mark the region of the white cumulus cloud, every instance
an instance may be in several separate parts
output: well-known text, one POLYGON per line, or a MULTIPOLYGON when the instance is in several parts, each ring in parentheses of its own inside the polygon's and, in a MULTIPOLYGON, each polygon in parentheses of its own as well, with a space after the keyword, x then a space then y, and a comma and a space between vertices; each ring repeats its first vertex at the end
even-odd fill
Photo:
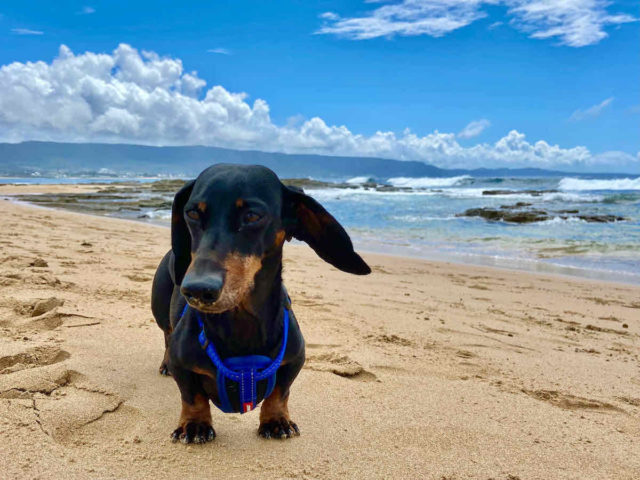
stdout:
MULTIPOLYGON (((608 8, 612 2, 605 0, 394 0, 383 4, 359 16, 344 18, 333 12, 328 12, 321 15, 324 23, 317 33, 324 34, 333 34, 356 40, 362 40, 380 37, 428 35, 437 38, 458 29, 487 16, 483 8, 487 6, 500 6, 504 7, 512 25, 521 30, 530 34, 531 38, 555 38, 562 44, 574 47, 581 47, 597 43, 607 36, 606 27, 637 21, 633 16, 622 13, 611 13, 608 8)), ((493 28, 501 22, 495 22, 489 28, 493 28)))
POLYGON ((594 118, 600 115, 604 109, 608 107, 613 101, 615 97, 610 97, 597 104, 592 106, 583 110, 584 109, 578 109, 571 114, 570 119, 572 121, 577 121, 586 119, 590 118, 594 118))
MULTIPOLYGON (((433 132, 421 137, 407 129, 400 133, 380 131, 368 136, 352 132, 346 126, 332 125, 317 117, 306 120, 298 117, 284 125, 277 125, 271 120, 269 106, 262 98, 250 102, 247 94, 230 92, 221 86, 208 87, 195 71, 186 71, 180 59, 161 56, 153 52, 137 50, 122 43, 110 54, 88 52, 76 55, 66 46, 61 46, 58 57, 51 62, 16 62, 0 67, 0 141, 18 141, 30 139, 62 141, 92 141, 134 143, 153 145, 208 145, 239 149, 352 156, 365 156, 424 161, 444 167, 518 167, 531 166, 551 168, 591 169, 614 162, 620 167, 638 169, 639 160, 634 156, 617 151, 595 156, 586 147, 563 148, 541 140, 531 143, 523 133, 513 130, 495 143, 480 143, 470 147, 460 146, 454 133, 433 132)), ((467 137, 489 125, 487 120, 467 125, 467 137)))
POLYGON ((460 138, 468 139, 479 135, 486 129, 491 126, 491 122, 486 119, 481 119, 479 120, 475 120, 466 125, 464 129, 459 132, 457 136, 460 138))

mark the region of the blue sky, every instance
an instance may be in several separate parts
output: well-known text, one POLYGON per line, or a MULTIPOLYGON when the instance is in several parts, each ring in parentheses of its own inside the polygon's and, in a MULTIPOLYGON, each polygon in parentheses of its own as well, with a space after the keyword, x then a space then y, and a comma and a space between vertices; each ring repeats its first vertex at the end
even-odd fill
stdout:
POLYGON ((212 1, 180 2, 13 2, 0 6, 0 88, 0 140, 40 139, 165 144, 209 144, 237 148, 417 159, 444 166, 537 166, 578 170, 640 171, 640 26, 637 5, 629 1, 607 3, 600 0, 454 0, 370 2, 321 1, 230 2, 212 1), (166 89, 173 106, 163 110, 166 99, 131 107, 138 90, 166 89), (112 79, 87 69, 85 52, 110 56, 112 79), (183 125, 194 125, 188 132, 178 126, 157 125, 163 115, 174 118, 186 115, 183 125), (54 73, 53 59, 58 58, 63 44, 67 63, 54 73), (107 89, 127 91, 119 101, 104 93, 107 89), (35 77, 54 86, 48 90, 26 78, 35 77), (27 63, 41 61, 52 71, 44 72, 27 63), (207 99, 207 91, 218 84, 224 88, 207 99), (155 74, 169 78, 155 83, 146 81, 155 74), (94 86, 90 98, 86 95, 86 77, 94 86), (82 69, 74 79, 62 73, 82 69), (138 65, 135 75, 127 73, 128 65, 138 65), (183 68, 176 78, 171 66, 183 68), (155 52, 153 59, 141 52, 155 52))

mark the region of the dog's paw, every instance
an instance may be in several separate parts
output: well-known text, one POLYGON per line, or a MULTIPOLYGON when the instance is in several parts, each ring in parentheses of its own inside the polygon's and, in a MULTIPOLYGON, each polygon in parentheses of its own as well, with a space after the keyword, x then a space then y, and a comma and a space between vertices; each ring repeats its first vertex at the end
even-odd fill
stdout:
POLYGON ((170 372, 169 372, 167 364, 164 362, 160 365, 159 370, 159 374, 163 376, 171 376, 170 372))
POLYGON ((202 444, 213 440, 216 435, 215 431, 210 424, 202 422, 188 422, 184 425, 179 427, 171 434, 171 438, 174 443, 179 441, 185 444, 202 444))
POLYGON ((283 417, 279 419, 266 422, 260 424, 258 431, 259 436, 268 439, 272 438, 281 439, 290 438, 294 436, 299 436, 300 432, 298 426, 293 422, 283 417))

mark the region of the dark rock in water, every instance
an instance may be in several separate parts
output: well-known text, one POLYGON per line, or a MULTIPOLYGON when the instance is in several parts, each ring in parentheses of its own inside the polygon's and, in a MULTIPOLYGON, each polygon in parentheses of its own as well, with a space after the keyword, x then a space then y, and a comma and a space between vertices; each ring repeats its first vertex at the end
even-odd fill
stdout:
POLYGON ((558 190, 498 190, 484 190, 481 194, 485 196, 498 195, 509 195, 524 194, 528 194, 534 196, 540 196, 546 193, 558 193, 558 190))
POLYGON ((150 188, 153 191, 178 191, 186 182, 185 180, 175 179, 168 179, 166 180, 159 180, 151 183, 150 188))
POLYGON ((161 197, 153 197, 149 199, 139 200, 139 207, 146 208, 155 208, 156 210, 161 209, 172 209, 172 200, 166 200, 161 197))
POLYGON ((571 218, 576 218, 591 223, 606 223, 626 220, 626 218, 614 215, 585 214, 577 215, 578 210, 547 211, 538 209, 525 209, 532 205, 524 202, 519 202, 513 205, 503 205, 499 209, 487 207, 469 209, 456 216, 476 217, 480 217, 490 221, 501 221, 520 224, 527 223, 539 222, 552 219, 558 217, 564 220, 571 218), (569 213, 574 215, 565 215, 569 213))
POLYGON ((375 188, 376 191, 381 192, 409 192, 413 190, 412 188, 408 187, 399 187, 388 185, 377 185, 375 188))
POLYGON ((532 205, 531 203, 521 202, 517 202, 516 204, 512 205, 503 205, 499 208, 504 209, 513 209, 527 207, 532 205))
POLYGON ((484 207, 485 208, 474 208, 466 210, 463 214, 459 214, 458 216, 476 217, 481 217, 491 221, 502 221, 514 223, 529 223, 543 221, 549 219, 549 215, 546 211, 540 210, 522 210, 516 211, 517 206, 512 206, 513 209, 506 206, 507 208, 496 209, 484 207))
POLYGON ((390 185, 382 184, 372 181, 368 181, 361 184, 339 183, 335 183, 303 178, 291 178, 289 179, 283 179, 282 183, 288 186, 292 186, 309 189, 322 188, 349 189, 358 189, 362 188, 366 190, 375 190, 381 192, 398 192, 402 191, 409 192, 413 190, 411 187, 398 187, 390 185))
POLYGON ((624 217, 613 215, 577 215, 577 219, 578 218, 587 222, 592 223, 607 223, 612 222, 623 221, 628 220, 624 217))
MULTIPOLYGON (((322 181, 305 178, 290 178, 286 179, 282 179, 282 183, 287 186, 292 186, 302 188, 322 188, 335 187, 336 184, 329 182, 322 181)), ((358 188, 358 185, 352 185, 344 184, 345 188, 358 188)))
POLYGON ((548 213, 544 211, 540 210, 529 210, 527 211, 512 211, 503 217, 503 221, 507 222, 516 223, 529 223, 538 222, 546 220, 550 218, 548 213))

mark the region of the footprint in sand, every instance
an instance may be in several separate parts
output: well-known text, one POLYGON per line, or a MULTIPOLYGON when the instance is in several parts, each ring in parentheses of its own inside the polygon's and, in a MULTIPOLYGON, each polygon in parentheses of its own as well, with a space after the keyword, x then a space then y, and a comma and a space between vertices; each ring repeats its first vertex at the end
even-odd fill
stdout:
POLYGON ((640 398, 628 397, 622 396, 618 396, 617 399, 623 402, 636 407, 640 407, 640 398))
POLYGON ((48 264, 44 259, 37 257, 34 260, 29 263, 29 266, 32 267, 40 268, 44 268, 48 267, 48 264))
POLYGON ((21 370, 16 372, 0 375, 0 398, 15 399, 23 398, 30 399, 37 393, 50 394, 55 390, 69 383, 73 372, 64 367, 62 364, 45 365, 39 368, 21 370))
POLYGON ((610 328, 596 326, 596 325, 595 325, 590 324, 586 325, 585 330, 591 331, 594 332, 609 333, 624 336, 626 336, 630 334, 628 332, 610 328))
POLYGON ((538 400, 547 402, 557 407, 569 410, 583 409, 605 411, 614 411, 623 412, 622 409, 606 402, 572 395, 552 390, 532 390, 522 389, 522 392, 538 400))
POLYGON ((491 333, 508 336, 509 337, 513 337, 516 335, 515 332, 508 331, 503 329, 493 328, 483 324, 479 324, 476 326, 472 326, 477 330, 479 330, 486 333, 491 333))
POLYGON ((24 318, 18 319, 13 318, 10 322, 5 320, 2 324, 10 326, 14 330, 18 332, 39 331, 48 331, 53 330, 63 325, 70 328, 81 326, 90 326, 100 324, 100 321, 94 317, 87 316, 70 312, 63 312, 58 309, 64 305, 64 300, 56 297, 51 297, 44 299, 39 299, 23 302, 14 302, 13 311, 24 318), (75 317, 86 320, 79 322, 67 324, 66 320, 75 317), (89 323, 86 319, 92 320, 89 323))
POLYGON ((473 358, 478 356, 474 353, 467 350, 457 350, 455 355, 461 358, 468 359, 473 358))
POLYGON ((51 334, 39 335, 38 331, 50 331, 61 326, 74 327, 93 325, 100 322, 87 323, 85 316, 59 311, 64 304, 63 299, 55 297, 25 301, 5 299, 2 306, 8 309, 9 316, 2 321, 3 326, 9 334, 0 338, 0 397, 3 407, 0 411, 0 424, 20 426, 30 426, 36 436, 41 432, 57 442, 77 442, 96 434, 98 428, 102 436, 105 431, 121 433, 132 424, 132 413, 139 413, 131 407, 123 407, 123 400, 115 393, 93 385, 83 375, 68 368, 66 360, 70 359, 70 354, 61 348, 51 334), (105 415, 119 411, 118 417, 108 419, 109 428, 105 430, 105 424, 99 422, 105 415), (67 318, 82 317, 81 323, 68 323, 67 318))
POLYGON ((23 345, 13 342, 6 344, 1 341, 2 350, 11 352, 0 356, 0 374, 6 374, 30 368, 38 367, 46 365, 50 365, 64 361, 70 357, 69 353, 56 346, 50 345, 44 345, 23 349, 23 345))
POLYGON ((11 326, 18 331, 33 330, 41 331, 44 330, 52 330, 63 324, 63 315, 58 313, 58 307, 64 305, 64 300, 56 297, 51 297, 44 299, 36 299, 24 302, 19 302, 14 306, 13 311, 27 319, 17 319, 11 323, 11 326))
POLYGON ((365 338, 372 341, 376 343, 388 344, 404 346, 413 346, 416 344, 410 340, 395 334, 382 334, 380 335, 366 335, 365 338))
POLYGON ((115 394, 104 391, 94 390, 93 388, 70 383, 57 389, 51 395, 34 395, 34 407, 42 430, 51 437, 60 442, 75 441, 81 434, 83 428, 101 419, 107 414, 116 412, 123 404, 123 400, 115 394))
POLYGON ((26 257, 11 255, 0 259, 0 285, 6 286, 21 282, 32 284, 41 285, 57 286, 61 285, 61 281, 44 268, 48 267, 48 263, 43 259, 39 257, 26 257))
POLYGON ((151 281, 152 277, 148 275, 144 274, 136 273, 132 273, 134 274, 123 275, 127 278, 132 281, 137 282, 144 282, 151 281))
POLYGON ((327 352, 308 355, 306 360, 305 367, 311 370, 325 372, 329 372, 342 377, 362 381, 376 381, 377 377, 372 373, 366 370, 358 363, 347 356, 336 352, 327 352))
POLYGON ((56 277, 50 273, 45 272, 41 273, 19 273, 13 272, 11 273, 2 273, 0 276, 0 285, 7 286, 20 282, 31 285, 44 285, 54 287, 58 287, 62 285, 62 282, 56 277))
POLYGON ((31 303, 30 308, 31 306, 30 317, 36 317, 42 315, 60 306, 64 305, 64 300, 56 297, 51 297, 49 298, 35 301, 31 303))
POLYGON ((326 344, 310 343, 306 343, 306 348, 309 349, 313 349, 332 348, 339 347, 342 345, 336 344, 326 344))
POLYGON ((76 441, 85 427, 103 418, 106 414, 115 412, 121 408, 124 402, 117 394, 91 385, 80 373, 67 369, 61 362, 34 368, 20 370, 10 373, 0 374, 0 398, 20 403, 32 410, 33 416, 32 422, 44 433, 59 442, 76 441))

